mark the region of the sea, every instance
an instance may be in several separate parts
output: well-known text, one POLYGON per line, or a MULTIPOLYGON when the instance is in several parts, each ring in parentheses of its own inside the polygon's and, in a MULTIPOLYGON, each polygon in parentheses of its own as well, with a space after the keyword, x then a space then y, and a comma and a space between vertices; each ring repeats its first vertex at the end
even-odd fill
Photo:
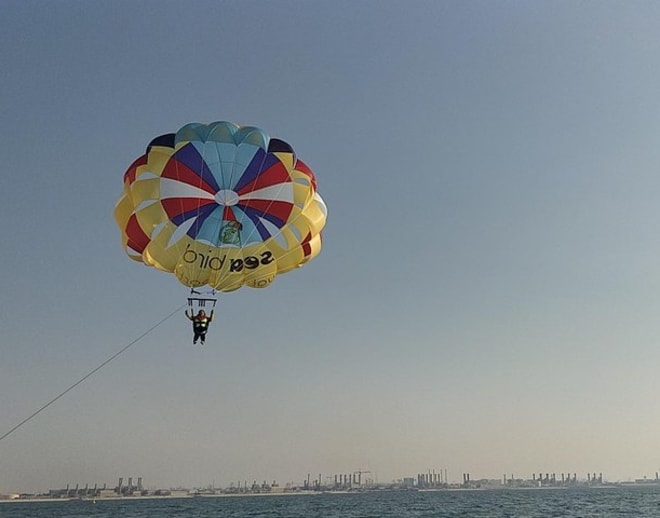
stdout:
POLYGON ((332 493, 255 496, 177 498, 151 499, 92 500, 50 502, 16 502, 0 504, 0 518, 212 518, 432 518, 451 517, 482 518, 618 517, 660 517, 660 487, 628 486, 593 489, 532 489, 498 490, 420 491, 376 491, 338 494, 332 493))

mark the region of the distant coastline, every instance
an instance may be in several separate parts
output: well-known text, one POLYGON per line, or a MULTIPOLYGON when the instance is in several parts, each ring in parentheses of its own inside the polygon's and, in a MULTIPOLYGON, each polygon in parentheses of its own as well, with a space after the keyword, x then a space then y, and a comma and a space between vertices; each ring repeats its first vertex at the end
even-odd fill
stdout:
POLYGON ((380 487, 343 490, 320 490, 296 489, 266 492, 224 492, 220 490, 216 492, 201 492, 197 490, 176 490, 175 494, 127 495, 78 497, 53 497, 46 495, 0 495, 0 504, 7 503, 49 503, 60 502, 64 503, 81 502, 93 504, 100 502, 150 500, 217 498, 273 497, 286 496, 333 495, 366 493, 405 492, 411 493, 448 492, 517 491, 550 490, 554 491, 619 489, 635 487, 644 488, 654 487, 660 489, 660 484, 654 480, 639 480, 628 482, 616 482, 593 485, 582 484, 575 486, 531 486, 511 487, 499 486, 463 487, 457 485, 443 488, 432 488, 420 489, 416 488, 380 487))

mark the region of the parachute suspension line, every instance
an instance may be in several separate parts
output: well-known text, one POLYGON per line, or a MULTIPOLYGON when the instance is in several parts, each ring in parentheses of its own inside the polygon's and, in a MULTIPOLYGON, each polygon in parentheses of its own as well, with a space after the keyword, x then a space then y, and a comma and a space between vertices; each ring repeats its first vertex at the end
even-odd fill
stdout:
MULTIPOLYGON (((239 149, 242 143, 235 146, 234 156, 231 165, 231 169, 228 187, 234 185, 234 177, 237 176, 236 180, 240 179, 241 175, 244 171, 245 166, 241 165, 240 168, 237 168, 237 156, 239 153, 239 149)), ((246 238, 243 238, 242 232, 239 232, 239 246, 241 249, 246 241, 248 243, 257 226, 257 222, 250 218, 242 209, 241 211, 244 215, 253 221, 254 227, 246 238)), ((259 172, 263 170, 263 166, 268 155, 268 148, 266 148, 258 168, 259 172)), ((240 230, 242 230, 242 225, 239 220, 240 230)), ((224 212, 223 214, 223 224, 224 222, 224 212)), ((254 159, 253 155, 252 159, 254 159)))
MULTIPOLYGON (((272 206, 275 202, 277 198, 284 188, 284 184, 281 183, 276 195, 271 197, 266 208, 262 212, 263 214, 267 214, 272 206)), ((250 232, 248 236, 246 237, 246 241, 249 241, 257 230, 256 221, 254 227, 250 232)), ((272 237, 282 234, 282 228, 278 229, 278 233, 273 235, 272 237)), ((263 166, 267 153, 265 154, 261 166, 263 166)), ((288 222, 290 223, 296 220, 293 220, 288 222)))
POLYGON ((234 185, 234 178, 236 171, 237 160, 237 156, 239 153, 239 148, 241 144, 237 144, 239 145, 234 146, 233 155, 231 162, 231 168, 229 174, 228 184, 224 186, 224 174, 222 175, 223 183, 222 188, 227 189, 234 185))
MULTIPOLYGON (((199 172, 199 177, 197 186, 200 190, 204 181, 202 175, 203 165, 208 164, 209 157, 208 152, 212 153, 215 149, 211 142, 205 139, 202 146, 200 153, 202 161, 202 166, 199 172)), ((218 166, 220 169, 220 177, 214 177, 218 183, 219 189, 224 189, 222 170, 222 164, 219 156, 210 156, 212 160, 216 158, 218 159, 218 166)), ((198 203, 196 208, 195 225, 196 229, 199 231, 199 218, 202 206, 202 204, 198 203)), ((219 258, 220 252, 214 242, 205 241, 205 244, 209 244, 215 250, 212 255, 219 258)), ((221 211, 222 216, 216 224, 215 235, 219 235, 224 215, 221 211)), ((197 299, 192 299, 188 298, 188 303, 192 312, 193 306, 192 301, 197 299)), ((198 308, 201 308, 204 303, 202 302, 197 304, 198 308)), ((197 233, 194 240, 197 241, 199 234, 197 233)), ((191 288, 191 294, 195 293, 195 289, 191 288)), ((212 250, 209 247, 209 252, 212 250)), ((212 256, 209 253, 209 258, 212 256)), ((206 223, 208 224, 208 218, 206 223)))
MULTIPOLYGON (((183 243, 184 240, 182 235, 178 235, 176 241, 173 243, 179 257, 182 257, 185 251, 183 243)), ((180 173, 179 164, 178 160, 174 160, 174 165, 175 173, 177 182, 182 182, 180 173)), ((185 214, 183 197, 178 197, 179 207, 179 214, 185 214)))
POLYGON ((186 306, 182 305, 162 319, 127 345, 107 359, 87 374, 81 378, 29 416, 20 422, 4 434, 0 436, 0 442, 4 439, 49 407, 72 390, 119 356, 126 351, 132 346, 173 316, 186 306))
MULTIPOLYGON (((202 174, 206 163, 206 148, 209 142, 205 141, 203 144, 201 153, 202 165, 199 171, 198 180, 198 184, 197 186, 201 191, 203 182, 204 182, 202 174)), ((196 231, 195 234, 195 240, 197 240, 199 236, 200 223, 199 219, 201 208, 201 200, 198 199, 198 203, 197 204, 195 222, 194 226, 196 231)))
MULTIPOLYGON (((267 206, 261 213, 267 214, 279 195, 285 187, 285 184, 281 184, 275 196, 271 196, 267 206)), ((246 241, 249 241, 257 230, 256 221, 254 226, 247 237, 246 236, 246 241)), ((268 155, 268 150, 267 148, 265 153, 260 166, 259 170, 261 171, 264 164, 268 155)), ((278 229, 278 233, 273 235, 272 238, 282 234, 282 228, 278 229)), ((295 156, 294 152, 294 169, 296 163, 295 156)), ((291 220, 287 223, 292 223, 296 218, 293 220, 291 220)), ((282 255, 282 257, 286 256, 288 252, 282 255)), ((232 176, 233 174, 233 168, 232 170, 232 176)))
MULTIPOLYGON (((219 189, 222 190, 229 188, 224 183, 223 165, 216 147, 206 140, 205 139, 202 149, 202 161, 205 165, 207 162, 207 145, 213 154, 214 151, 217 155, 210 158, 214 160, 217 158, 219 173, 218 177, 215 178, 219 189)), ((224 221, 224 212, 225 206, 214 209, 220 211, 220 217, 216 225, 215 232, 215 238, 217 239, 220 234, 224 221)), ((221 251, 217 242, 212 242, 211 245, 214 251, 213 256, 219 258, 221 251)), ((198 206, 198 218, 201 206, 198 206)), ((200 175, 200 189, 201 187, 202 178, 200 175)), ((212 292, 215 297, 215 290, 213 287, 212 292)), ((211 299, 213 302, 213 307, 215 307, 215 300, 211 299)))

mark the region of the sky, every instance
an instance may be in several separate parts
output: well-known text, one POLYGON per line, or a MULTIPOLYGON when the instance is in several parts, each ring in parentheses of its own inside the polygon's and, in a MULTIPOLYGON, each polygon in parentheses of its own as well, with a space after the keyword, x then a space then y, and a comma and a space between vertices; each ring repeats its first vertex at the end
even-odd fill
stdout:
POLYGON ((544 473, 601 473, 609 481, 652 476, 660 469, 658 383, 660 320, 660 145, 660 5, 654 2, 347 0, 144 1, 8 0, 0 4, 0 155, 0 266, 0 436, 172 313, 176 313, 108 364, 0 442, 0 492, 38 491, 78 484, 114 485, 119 477, 142 477, 147 488, 223 486, 247 480, 289 482, 363 470, 380 483, 445 468, 451 481, 544 473), (152 138, 189 123, 223 120, 256 126, 289 143, 314 172, 329 211, 322 253, 303 268, 277 278, 267 290, 244 289, 221 296, 205 348, 193 347, 183 308, 188 292, 174 277, 129 260, 112 214, 122 191, 122 174, 152 138))

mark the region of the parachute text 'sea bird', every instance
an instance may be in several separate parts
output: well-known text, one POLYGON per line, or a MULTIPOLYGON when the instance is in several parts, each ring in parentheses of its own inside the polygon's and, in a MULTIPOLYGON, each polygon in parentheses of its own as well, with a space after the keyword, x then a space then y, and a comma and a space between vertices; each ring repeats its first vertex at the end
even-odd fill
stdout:
POLYGON ((187 287, 209 286, 220 291, 233 291, 244 285, 257 288, 269 286, 277 275, 299 267, 319 254, 327 212, 325 204, 316 190, 316 179, 308 166, 296 157, 291 146, 256 127, 239 126, 229 122, 217 122, 207 125, 194 123, 184 126, 174 134, 166 134, 153 139, 143 156, 134 161, 125 173, 123 194, 115 207, 115 218, 121 230, 124 248, 131 258, 175 275, 187 287))

